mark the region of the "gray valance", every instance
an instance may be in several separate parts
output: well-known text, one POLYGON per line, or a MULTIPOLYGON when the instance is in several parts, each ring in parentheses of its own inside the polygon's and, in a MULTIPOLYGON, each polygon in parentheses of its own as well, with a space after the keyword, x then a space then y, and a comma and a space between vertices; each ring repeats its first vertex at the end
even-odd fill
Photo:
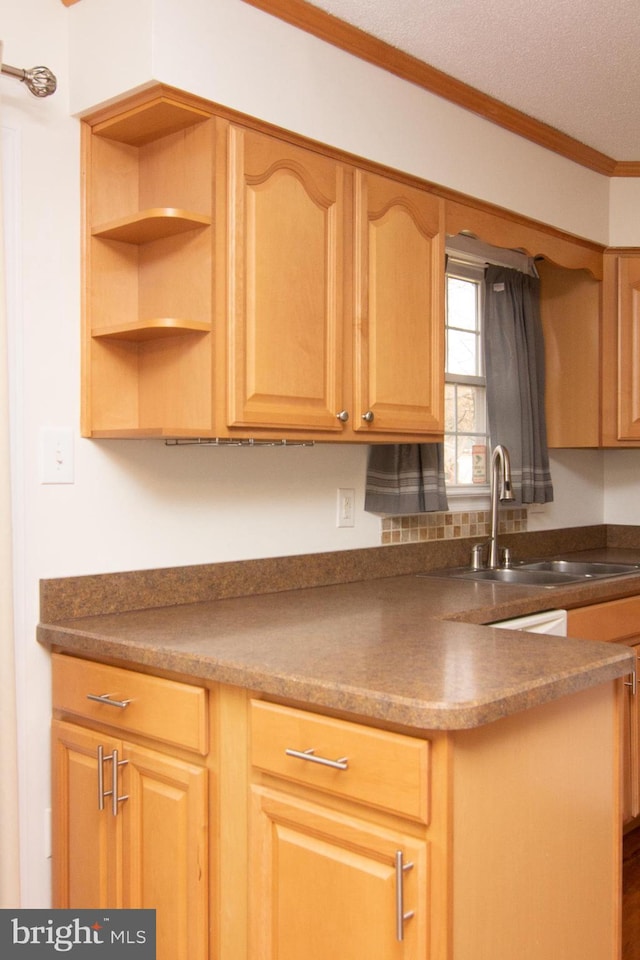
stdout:
POLYGON ((369 512, 399 515, 407 515, 432 511, 447 510, 448 506, 444 478, 444 451, 442 442, 430 444, 382 444, 369 447, 365 497, 365 510, 369 512))

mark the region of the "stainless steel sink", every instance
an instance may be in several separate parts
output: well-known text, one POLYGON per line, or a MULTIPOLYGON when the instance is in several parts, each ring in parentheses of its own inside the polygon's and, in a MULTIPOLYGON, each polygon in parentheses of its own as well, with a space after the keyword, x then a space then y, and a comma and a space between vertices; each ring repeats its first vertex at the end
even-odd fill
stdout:
POLYGON ((526 585, 558 585, 564 583, 571 583, 584 577, 578 577, 574 574, 551 570, 541 569, 527 569, 519 567, 475 570, 464 570, 457 572, 452 572, 451 576, 461 579, 485 581, 526 585))
POLYGON ((640 573, 640 564, 614 563, 554 559, 518 563, 508 568, 485 569, 473 570, 467 567, 430 571, 418 576, 438 578, 448 578, 499 583, 550 587, 614 577, 632 573, 640 573))
POLYGON ((555 559, 520 563, 517 568, 532 571, 545 571, 562 573, 582 577, 608 577, 640 572, 640 564, 612 563, 555 559))

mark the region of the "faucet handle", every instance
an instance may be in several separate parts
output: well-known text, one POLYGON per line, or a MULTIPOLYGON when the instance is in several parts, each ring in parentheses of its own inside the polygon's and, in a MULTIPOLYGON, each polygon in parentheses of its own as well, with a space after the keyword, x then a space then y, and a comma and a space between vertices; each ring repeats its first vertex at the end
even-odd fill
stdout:
POLYGON ((483 555, 486 542, 473 545, 471 551, 471 570, 479 570, 484 568, 485 564, 483 555))
POLYGON ((512 562, 511 551, 509 547, 505 547, 502 551, 502 564, 503 568, 508 569, 512 567, 512 562))

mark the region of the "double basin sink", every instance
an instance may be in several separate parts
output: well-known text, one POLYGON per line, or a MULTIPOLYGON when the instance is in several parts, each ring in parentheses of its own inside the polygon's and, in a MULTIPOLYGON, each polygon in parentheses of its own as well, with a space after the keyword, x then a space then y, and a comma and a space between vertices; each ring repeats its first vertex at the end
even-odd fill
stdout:
POLYGON ((553 559, 525 562, 521 562, 509 567, 492 569, 455 568, 450 570, 434 571, 426 576, 447 577, 466 580, 495 582, 518 585, 556 586, 640 573, 640 564, 597 562, 553 559))

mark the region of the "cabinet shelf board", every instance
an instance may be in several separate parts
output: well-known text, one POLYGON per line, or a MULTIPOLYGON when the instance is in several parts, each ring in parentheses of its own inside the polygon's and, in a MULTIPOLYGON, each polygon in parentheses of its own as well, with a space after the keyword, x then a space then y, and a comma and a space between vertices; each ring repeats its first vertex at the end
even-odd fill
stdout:
POLYGON ((185 334, 202 334, 211 332, 211 323, 198 321, 190 321, 174 318, 152 318, 152 319, 96 328, 92 329, 92 337, 106 339, 138 341, 181 336, 185 334))
POLYGON ((101 121, 92 127, 93 134, 122 143, 138 147, 210 119, 210 114, 203 110, 184 104, 180 104, 163 96, 154 102, 138 106, 116 117, 101 121))
POLYGON ((142 211, 132 216, 118 219, 97 226, 91 231, 94 237, 136 244, 142 244, 186 232, 211 226, 211 217, 176 208, 166 207, 158 207, 142 211))

